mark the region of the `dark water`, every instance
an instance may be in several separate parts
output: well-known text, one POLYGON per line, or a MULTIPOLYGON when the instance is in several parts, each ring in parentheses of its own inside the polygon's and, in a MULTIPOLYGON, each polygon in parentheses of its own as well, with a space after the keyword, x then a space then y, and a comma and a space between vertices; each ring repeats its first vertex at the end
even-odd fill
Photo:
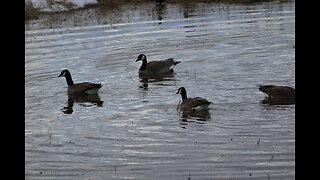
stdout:
POLYGON ((78 11, 68 14, 42 17, 38 20, 26 22, 25 44, 25 179, 295 179, 295 105, 267 105, 260 102, 265 97, 258 89, 258 85, 269 84, 295 86, 295 2, 270 2, 249 5, 203 4, 176 5, 168 4, 147 4, 140 6, 127 6, 119 7, 111 12, 94 9, 78 11), (75 82, 89 81, 103 83, 103 87, 99 91, 100 104, 74 99, 74 103, 68 101, 65 79, 57 77, 63 68, 69 68, 75 82), (138 77, 138 69, 142 62, 134 63, 139 53, 144 53, 150 61, 172 57, 182 62, 175 67, 175 74, 162 79, 143 81, 138 77), (181 98, 176 92, 180 86, 186 87, 189 97, 200 96, 213 102, 206 117, 182 117, 175 108, 181 98))

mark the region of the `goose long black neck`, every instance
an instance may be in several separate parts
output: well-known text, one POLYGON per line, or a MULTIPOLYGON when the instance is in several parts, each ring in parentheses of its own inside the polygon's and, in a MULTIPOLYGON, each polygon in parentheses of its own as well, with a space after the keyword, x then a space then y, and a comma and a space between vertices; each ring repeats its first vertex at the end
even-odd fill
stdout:
POLYGON ((182 90, 181 93, 182 100, 183 102, 186 98, 187 100, 187 94, 185 90, 182 90))
POLYGON ((68 85, 74 85, 74 82, 73 81, 70 73, 66 73, 65 75, 66 81, 68 85))
POLYGON ((147 59, 143 59, 142 62, 142 64, 139 70, 145 70, 147 66, 147 59))

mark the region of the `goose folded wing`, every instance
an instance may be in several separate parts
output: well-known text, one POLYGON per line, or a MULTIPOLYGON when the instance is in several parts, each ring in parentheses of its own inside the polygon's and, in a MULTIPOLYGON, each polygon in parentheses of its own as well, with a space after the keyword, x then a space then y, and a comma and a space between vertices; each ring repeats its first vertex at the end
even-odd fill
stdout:
POLYGON ((168 62, 162 61, 151 61, 153 62, 148 62, 147 66, 147 70, 151 72, 152 73, 158 73, 167 72, 169 70, 170 64, 169 66, 168 62))
POLYGON ((206 99, 200 97, 196 97, 192 99, 196 100, 194 102, 199 105, 210 104, 212 103, 210 102, 206 99))
POLYGON ((84 91, 96 88, 99 88, 103 86, 99 83, 99 84, 88 82, 83 82, 81 83, 75 84, 73 85, 75 89, 78 89, 80 91, 84 91))

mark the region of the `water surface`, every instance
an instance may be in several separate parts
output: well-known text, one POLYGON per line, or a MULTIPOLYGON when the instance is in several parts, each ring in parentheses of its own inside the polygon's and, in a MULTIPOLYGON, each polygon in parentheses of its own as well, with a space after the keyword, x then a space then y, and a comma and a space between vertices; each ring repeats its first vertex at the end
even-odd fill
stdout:
POLYGON ((258 91, 258 86, 269 84, 295 86, 295 55, 294 51, 295 31, 295 2, 275 2, 246 5, 204 4, 148 4, 120 7, 112 11, 97 9, 88 9, 60 15, 44 16, 37 20, 26 22, 25 44, 25 179, 250 179, 295 179, 295 105, 273 105, 261 104, 265 94, 258 91), (69 69, 75 82, 90 81, 104 84, 99 93, 100 104, 89 102, 69 101, 66 92, 67 85, 65 79, 57 77, 63 68, 69 69), (144 53, 150 61, 173 57, 181 63, 176 66, 174 74, 160 79, 141 80, 137 73, 142 62, 134 63, 139 53, 144 53), (176 107, 181 98, 176 92, 181 85, 186 88, 189 97, 201 96, 213 102, 206 117, 183 117, 177 112, 176 107))

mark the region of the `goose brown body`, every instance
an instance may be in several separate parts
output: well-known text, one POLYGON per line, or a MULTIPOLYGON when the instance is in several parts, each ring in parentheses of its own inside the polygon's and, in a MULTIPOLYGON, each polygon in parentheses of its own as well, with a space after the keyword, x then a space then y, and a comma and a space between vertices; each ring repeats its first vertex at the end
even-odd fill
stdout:
POLYGON ((100 84, 93 83, 89 82, 81 82, 83 83, 79 83, 72 85, 68 85, 68 89, 67 90, 68 94, 97 94, 99 89, 103 86, 100 84))
POLYGON ((295 98, 295 89, 291 87, 283 86, 265 85, 266 86, 261 86, 260 85, 259 90, 265 93, 268 97, 269 98, 273 98, 271 99, 278 98, 295 98))
POLYGON ((212 104, 206 99, 200 97, 196 97, 194 98, 188 98, 182 101, 182 103, 180 103, 179 108, 182 111, 199 110, 201 110, 208 109, 208 105, 212 104))

